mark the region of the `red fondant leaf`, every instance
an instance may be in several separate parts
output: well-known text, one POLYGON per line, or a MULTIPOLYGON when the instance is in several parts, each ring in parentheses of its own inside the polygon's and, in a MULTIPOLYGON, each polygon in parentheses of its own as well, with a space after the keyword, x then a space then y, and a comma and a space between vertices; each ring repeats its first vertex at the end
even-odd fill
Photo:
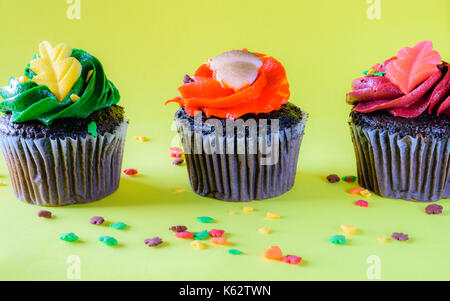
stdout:
POLYGON ((392 60, 386 67, 386 77, 400 89, 404 94, 408 93, 425 80, 433 73, 437 70, 437 64, 441 62, 441 58, 438 52, 432 49, 432 41, 423 41, 420 42, 412 48, 408 47, 401 48, 398 52, 397 59, 392 60))

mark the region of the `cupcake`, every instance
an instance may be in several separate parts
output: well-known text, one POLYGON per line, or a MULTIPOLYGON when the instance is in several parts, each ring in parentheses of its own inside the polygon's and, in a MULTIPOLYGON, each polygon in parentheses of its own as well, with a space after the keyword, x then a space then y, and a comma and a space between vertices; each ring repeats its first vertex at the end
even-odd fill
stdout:
POLYGON ((250 52, 246 50, 233 50, 221 54, 201 65, 195 72, 193 76, 185 75, 183 85, 178 88, 181 95, 165 103, 176 102, 181 107, 175 114, 175 122, 183 146, 190 183, 193 189, 197 194, 227 201, 249 201, 275 197, 286 192, 294 186, 298 156, 307 116, 301 109, 288 101, 290 94, 284 67, 274 58, 263 54, 250 52))
POLYGON ((4 113, 0 120, 0 146, 7 164, 14 192, 19 199, 28 203, 44 206, 57 206, 92 202, 101 199, 114 192, 118 187, 119 183, 125 136, 128 123, 124 117, 124 109, 117 105, 120 98, 118 90, 106 77, 101 63, 92 55, 81 49, 72 49, 65 44, 60 44, 53 48, 49 42, 45 41, 39 44, 39 51, 26 67, 23 76, 10 78, 9 85, 0 88, 0 96, 4 99, 0 104, 0 110, 4 113))
POLYGON ((433 49, 431 41, 423 41, 411 48, 406 47, 399 50, 397 55, 375 66, 364 72, 365 76, 354 80, 352 84, 352 91, 346 94, 346 102, 354 107, 349 118, 349 123, 356 156, 357 168, 360 185, 384 197, 422 201, 436 201, 450 196, 450 75, 449 64, 443 61, 439 53, 433 49))

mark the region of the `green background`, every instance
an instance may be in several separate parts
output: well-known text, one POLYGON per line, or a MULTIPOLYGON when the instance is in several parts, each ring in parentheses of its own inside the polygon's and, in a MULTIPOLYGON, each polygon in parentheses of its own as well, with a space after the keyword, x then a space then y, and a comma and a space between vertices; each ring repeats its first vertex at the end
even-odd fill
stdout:
POLYGON ((123 168, 137 168, 142 175, 138 177, 123 177, 118 191, 106 199, 91 204, 50 209, 56 216, 49 221, 35 216, 40 208, 20 202, 14 196, 4 160, 0 162, 0 181, 8 185, 0 188, 0 280, 66 280, 69 255, 79 256, 81 263, 81 280, 367 280, 368 256, 377 255, 380 261, 381 280, 450 280, 449 200, 438 201, 444 208, 443 215, 431 216, 424 214, 425 203, 369 197, 369 208, 355 207, 353 203, 357 198, 346 193, 355 183, 328 184, 324 178, 330 173, 355 174, 354 155, 346 119, 350 108, 344 102, 345 93, 349 90, 351 81, 374 64, 392 56, 403 46, 412 46, 423 39, 431 40, 444 59, 450 58, 450 2, 446 0, 381 0, 381 19, 371 21, 366 14, 369 4, 365 0, 327 1, 244 1, 240 0, 176 1, 131 1, 81 0, 81 20, 69 20, 65 14, 69 4, 63 0, 0 0, 0 82, 5 86, 11 75, 18 76, 37 49, 38 43, 45 39, 53 43, 66 42, 72 47, 85 49, 101 59, 108 77, 118 86, 130 123, 123 168), (185 167, 172 166, 168 148, 177 136, 171 122, 176 105, 163 106, 164 101, 175 96, 184 74, 191 73, 208 58, 230 49, 244 48, 272 55, 284 64, 291 87, 291 100, 310 114, 301 150, 296 184, 291 191, 277 198, 249 203, 256 209, 253 213, 242 213, 242 203, 227 203, 198 196, 191 192, 185 167), (233 256, 227 253, 228 247, 211 246, 201 251, 189 247, 189 241, 179 240, 167 228, 175 224, 185 224, 193 231, 214 228, 226 230, 232 247, 244 251, 245 255, 233 256), (265 260, 262 252, 272 245, 279 245, 285 253, 302 256, 304 260, 299 267, 265 260), (340 224, 352 224, 361 231, 349 237, 348 245, 332 245, 327 240, 332 235, 339 234, 340 224), (109 222, 122 221, 130 225, 128 230, 118 231, 105 226, 91 226, 88 219, 95 215, 104 216, 109 222), (383 244, 376 241, 376 236, 389 235, 393 232, 406 232, 411 238, 406 242, 391 241, 383 244), (99 235, 110 235, 119 239, 119 247, 109 248, 96 241, 99 235), (159 248, 148 248, 143 239, 159 235, 167 242, 159 248), (58 234, 73 231, 81 238, 81 242, 69 243, 58 240, 58 234), (214 217, 216 222, 210 225, 200 224, 195 218, 203 215, 214 217), (267 220, 263 217, 268 210, 282 215, 280 220, 267 220), (273 229, 273 233, 265 236, 256 232, 262 225, 273 229), (133 140, 135 135, 144 135, 152 140, 144 143, 133 140), (177 194, 172 191, 177 187, 185 188, 186 192, 177 194), (227 214, 230 209, 238 212, 234 217, 227 214))

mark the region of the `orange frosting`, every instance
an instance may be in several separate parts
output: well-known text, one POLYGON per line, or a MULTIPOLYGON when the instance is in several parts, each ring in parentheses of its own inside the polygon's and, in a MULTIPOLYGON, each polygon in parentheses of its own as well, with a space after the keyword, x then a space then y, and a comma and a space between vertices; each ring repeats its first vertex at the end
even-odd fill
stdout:
POLYGON ((214 116, 220 118, 235 119, 249 113, 268 113, 275 110, 279 110, 282 104, 287 103, 290 95, 289 86, 284 67, 275 58, 262 54, 256 53, 261 59, 263 64, 258 70, 258 77, 252 84, 237 91, 225 87, 218 81, 214 79, 214 74, 207 64, 202 64, 196 71, 193 77, 194 81, 183 85, 178 88, 182 95, 167 101, 166 103, 175 102, 179 104, 186 112, 189 116, 193 117, 196 112, 201 111, 205 114, 207 118, 214 116))

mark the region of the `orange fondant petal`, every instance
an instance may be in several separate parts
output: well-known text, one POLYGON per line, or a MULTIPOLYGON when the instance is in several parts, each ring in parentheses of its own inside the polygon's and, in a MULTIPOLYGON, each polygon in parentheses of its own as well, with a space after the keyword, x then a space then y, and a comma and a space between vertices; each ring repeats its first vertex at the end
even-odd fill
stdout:
POLYGON ((432 49, 432 43, 429 41, 423 41, 411 48, 406 46, 398 51, 397 59, 392 60, 386 67, 386 77, 400 89, 404 94, 408 93, 425 80, 433 73, 437 70, 437 64, 441 62, 441 58, 438 52, 432 49))

